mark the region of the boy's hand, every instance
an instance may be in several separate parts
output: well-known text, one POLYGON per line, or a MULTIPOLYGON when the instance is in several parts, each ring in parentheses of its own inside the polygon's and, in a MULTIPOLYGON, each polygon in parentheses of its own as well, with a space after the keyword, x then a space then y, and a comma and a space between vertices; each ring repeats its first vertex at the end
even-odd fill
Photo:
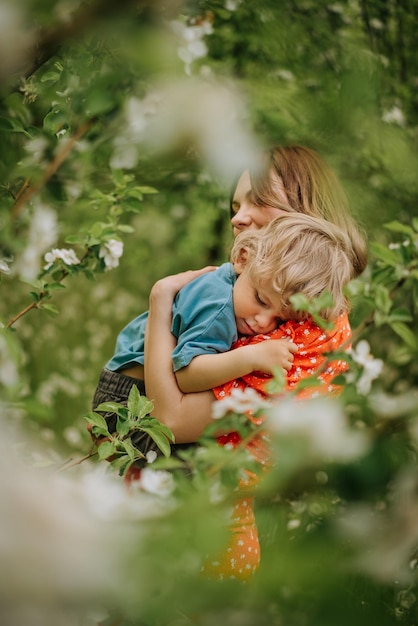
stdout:
POLYGON ((273 339, 263 341, 246 347, 252 349, 252 357, 254 361, 253 371, 260 371, 269 374, 273 374, 273 368, 278 366, 283 368, 285 371, 289 371, 293 364, 294 358, 293 354, 298 350, 297 345, 286 339, 273 339))

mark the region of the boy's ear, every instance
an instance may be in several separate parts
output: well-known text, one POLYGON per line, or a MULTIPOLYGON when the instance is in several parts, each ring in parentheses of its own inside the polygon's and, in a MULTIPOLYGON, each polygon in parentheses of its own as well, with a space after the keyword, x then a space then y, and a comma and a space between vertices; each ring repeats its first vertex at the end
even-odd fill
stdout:
POLYGON ((244 247, 243 247, 241 248, 240 248, 236 258, 234 262, 234 269, 237 274, 241 274, 243 271, 246 265, 248 260, 249 252, 248 248, 244 247))

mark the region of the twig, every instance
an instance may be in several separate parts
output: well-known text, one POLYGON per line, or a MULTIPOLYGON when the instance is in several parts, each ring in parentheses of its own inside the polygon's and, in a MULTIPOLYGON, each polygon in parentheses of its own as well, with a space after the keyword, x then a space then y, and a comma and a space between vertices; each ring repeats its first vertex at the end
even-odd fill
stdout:
POLYGON ((87 454, 79 459, 75 460, 71 458, 66 461, 60 466, 57 469, 57 471, 63 471, 71 468, 81 464, 83 462, 97 455, 98 454, 97 449, 93 451, 95 449, 95 445, 94 445, 87 454))
POLYGON ((91 118, 81 125, 65 144, 48 166, 39 182, 32 186, 30 186, 30 181, 26 179, 18 193, 11 214, 13 219, 16 218, 24 204, 44 186, 57 171, 73 148, 75 144, 87 131, 91 126, 95 120, 95 118, 91 118))

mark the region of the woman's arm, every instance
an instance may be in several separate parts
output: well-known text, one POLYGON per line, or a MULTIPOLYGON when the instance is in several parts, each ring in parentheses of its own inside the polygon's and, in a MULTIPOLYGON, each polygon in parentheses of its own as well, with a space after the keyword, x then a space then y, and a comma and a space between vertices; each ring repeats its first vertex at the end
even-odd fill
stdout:
POLYGON ((172 352, 176 343, 175 339, 171 332, 172 306, 175 294, 186 284, 201 274, 216 268, 208 267, 201 270, 183 272, 176 275, 166 277, 155 283, 150 293, 148 318, 145 337, 145 382, 147 397, 154 402, 154 409, 152 414, 171 429, 176 439, 176 443, 186 443, 195 442, 202 434, 205 428, 211 421, 211 408, 215 398, 212 391, 184 394, 179 390, 172 366, 172 352))

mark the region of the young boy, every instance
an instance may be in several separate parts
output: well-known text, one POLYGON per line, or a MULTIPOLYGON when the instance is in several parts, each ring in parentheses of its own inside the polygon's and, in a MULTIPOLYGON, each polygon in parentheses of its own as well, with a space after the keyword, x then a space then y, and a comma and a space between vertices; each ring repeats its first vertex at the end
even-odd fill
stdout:
MULTIPOLYGON (((297 346, 288 340, 265 341, 229 350, 239 336, 263 335, 275 329, 285 320, 302 320, 308 318, 308 313, 295 311, 290 302, 290 296, 300 292, 310 300, 327 291, 333 296, 333 306, 321 312, 324 319, 334 319, 348 307, 342 290, 353 276, 352 248, 349 238, 339 228, 324 220, 297 213, 286 213, 276 218, 261 230, 245 231, 237 236, 231 252, 231 261, 189 283, 178 294, 173 305, 172 333, 177 339, 177 345, 171 357, 179 388, 185 393, 207 390, 255 371, 271 374, 275 365, 290 370, 297 346)), ((144 339, 148 313, 144 313, 129 323, 119 334, 114 355, 106 365, 101 375, 93 402, 93 408, 106 401, 126 402, 132 385, 136 384, 141 392, 145 394, 144 377, 144 339)), ((116 416, 110 413, 105 415, 111 431, 116 425, 116 416)))

